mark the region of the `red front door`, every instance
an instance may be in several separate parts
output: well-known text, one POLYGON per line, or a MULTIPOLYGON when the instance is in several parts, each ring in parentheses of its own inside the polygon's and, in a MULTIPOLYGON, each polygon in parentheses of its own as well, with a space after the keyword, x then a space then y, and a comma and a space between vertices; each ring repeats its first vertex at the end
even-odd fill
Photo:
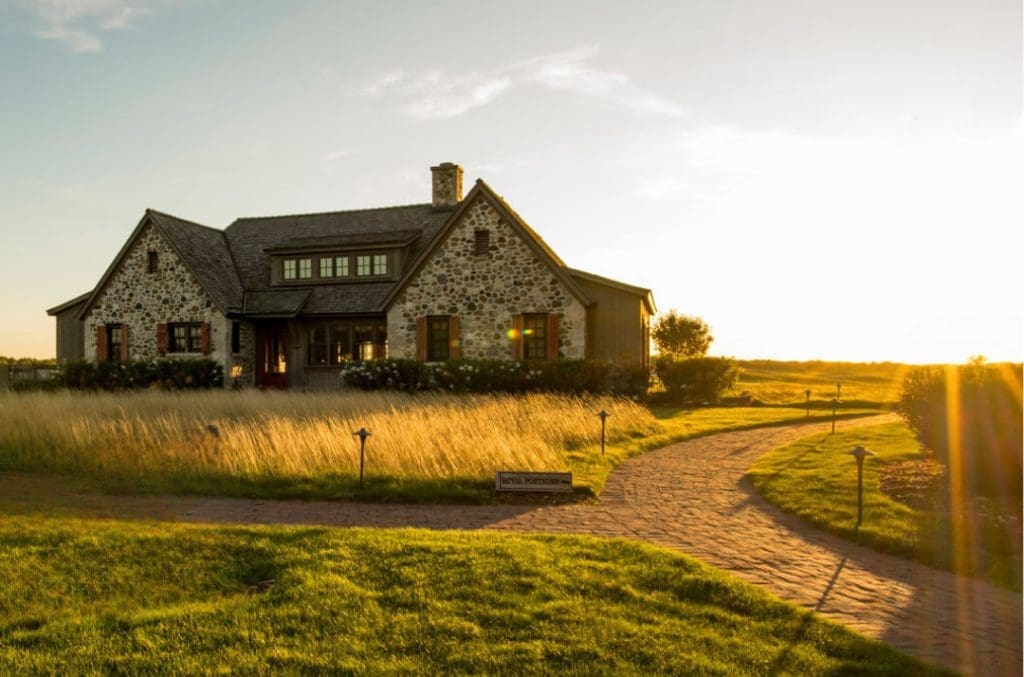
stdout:
POLYGON ((287 356, 286 327, 282 325, 266 325, 258 328, 257 335, 257 385, 261 387, 283 389, 287 387, 287 356))

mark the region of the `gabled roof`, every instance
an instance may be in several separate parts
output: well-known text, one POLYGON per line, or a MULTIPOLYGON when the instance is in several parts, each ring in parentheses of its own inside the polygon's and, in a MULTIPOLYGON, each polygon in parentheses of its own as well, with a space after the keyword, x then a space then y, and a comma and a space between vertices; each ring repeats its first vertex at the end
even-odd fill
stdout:
POLYGON ((93 293, 89 291, 58 305, 51 308, 46 311, 48 315, 53 316, 81 305, 85 303, 93 293))
POLYGON ((524 241, 548 267, 558 280, 563 283, 576 298, 585 306, 591 306, 595 300, 572 279, 565 264, 533 229, 488 185, 481 179, 477 179, 474 187, 461 203, 455 212, 433 238, 413 260, 400 282, 388 293, 379 309, 384 312, 389 307, 408 284, 423 267, 435 249, 445 240, 464 213, 477 197, 486 200, 495 211, 506 219, 512 229, 517 231, 524 241))
POLYGON ((656 314, 656 309, 653 297, 653 292, 649 289, 627 284, 622 282, 583 271, 577 269, 567 268, 567 270, 572 277, 583 281, 605 286, 636 295, 642 298, 650 314, 656 314))
POLYGON ((243 300, 241 283, 237 276, 223 232, 212 228, 148 208, 132 233, 89 296, 79 313, 80 319, 84 317, 145 227, 149 224, 156 229, 179 257, 220 311, 226 314, 241 309, 243 300))

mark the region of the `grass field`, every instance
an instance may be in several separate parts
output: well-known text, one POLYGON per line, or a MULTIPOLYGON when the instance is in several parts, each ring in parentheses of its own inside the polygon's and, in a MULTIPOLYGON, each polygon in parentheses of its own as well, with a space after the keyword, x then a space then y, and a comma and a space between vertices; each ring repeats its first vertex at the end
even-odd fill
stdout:
POLYGON ((601 491, 608 473, 624 458, 673 441, 702 434, 804 419, 804 411, 783 408, 661 409, 654 413, 633 401, 607 398, 584 399, 553 395, 453 397, 439 395, 266 393, 221 392, 104 394, 32 393, 0 395, 0 470, 64 475, 108 491, 134 491, 287 498, 323 498, 418 502, 480 502, 492 500, 493 475, 498 469, 570 471, 582 497, 601 491), (364 426, 372 432, 367 444, 365 486, 358 486, 359 446, 351 432, 364 426), (609 409, 607 454, 600 453, 600 424, 596 411, 609 409))
POLYGON ((225 528, 97 522, 51 517, 15 518, 0 516, 0 673, 304 673, 529 674, 559 672, 571 674, 920 674, 934 671, 892 649, 813 616, 693 559, 637 543, 593 538, 399 530, 344 530, 285 528, 225 528))
POLYGON ((811 405, 815 408, 828 408, 837 393, 836 385, 841 383, 840 398, 849 407, 892 407, 898 400, 903 379, 912 366, 892 362, 865 363, 812 361, 798 362, 763 360, 739 360, 740 375, 731 395, 737 396, 745 392, 758 401, 770 405, 804 406, 807 400, 806 390, 811 390, 811 405))
POLYGON ((867 545, 959 573, 976 577, 1016 590, 1021 590, 1021 529, 1019 512, 1010 515, 978 505, 967 506, 962 510, 952 510, 943 495, 928 495, 926 501, 913 508, 882 491, 881 480, 903 464, 921 459, 918 442, 904 423, 894 423, 805 438, 768 453, 757 461, 748 473, 753 485, 768 501, 825 529, 867 545), (846 452, 860 444, 879 455, 866 459, 864 466, 864 517, 860 529, 856 530, 856 463, 846 452))

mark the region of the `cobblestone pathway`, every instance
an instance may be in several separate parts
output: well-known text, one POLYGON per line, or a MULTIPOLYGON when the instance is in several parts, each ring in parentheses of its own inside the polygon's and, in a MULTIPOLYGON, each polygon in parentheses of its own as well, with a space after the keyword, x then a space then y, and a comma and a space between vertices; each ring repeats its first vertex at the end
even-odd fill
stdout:
MULTIPOLYGON (((87 515, 199 522, 391 527, 408 526, 442 529, 486 529, 589 534, 635 538, 690 554, 801 605, 916 656, 968 674, 1022 674, 1022 595, 867 549, 822 532, 766 504, 744 483, 744 473, 758 456, 793 439, 828 429, 826 424, 806 424, 720 434, 674 444, 626 461, 611 474, 599 505, 533 506, 419 506, 156 496, 106 496, 31 490, 34 480, 0 475, 0 494, 21 494, 27 500, 54 500, 87 515)), ((842 428, 885 422, 888 417, 839 422, 842 428)))

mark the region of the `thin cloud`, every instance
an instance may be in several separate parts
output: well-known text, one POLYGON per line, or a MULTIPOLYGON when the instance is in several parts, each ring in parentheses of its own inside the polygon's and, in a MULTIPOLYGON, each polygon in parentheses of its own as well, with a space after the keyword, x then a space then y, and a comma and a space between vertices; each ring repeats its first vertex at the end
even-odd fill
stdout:
POLYGON ((323 157, 323 159, 329 162, 336 161, 352 155, 353 151, 350 149, 339 149, 326 153, 323 157))
POLYGON ((435 119, 456 117, 476 108, 487 105, 504 93, 516 87, 539 86, 552 90, 571 92, 616 103, 643 115, 681 117, 685 112, 683 107, 635 84, 624 74, 603 70, 591 64, 599 52, 596 47, 583 47, 530 59, 488 71, 477 71, 459 75, 449 75, 437 69, 413 75, 398 71, 385 74, 364 89, 364 93, 373 97, 389 96, 400 101, 399 107, 405 114, 418 119, 435 119))
POLYGON ((59 42, 73 52, 79 53, 100 52, 103 48, 102 33, 112 31, 133 29, 138 18, 154 14, 161 7, 180 2, 180 0, 35 0, 21 3, 17 5, 30 16, 33 34, 39 38, 59 42))

